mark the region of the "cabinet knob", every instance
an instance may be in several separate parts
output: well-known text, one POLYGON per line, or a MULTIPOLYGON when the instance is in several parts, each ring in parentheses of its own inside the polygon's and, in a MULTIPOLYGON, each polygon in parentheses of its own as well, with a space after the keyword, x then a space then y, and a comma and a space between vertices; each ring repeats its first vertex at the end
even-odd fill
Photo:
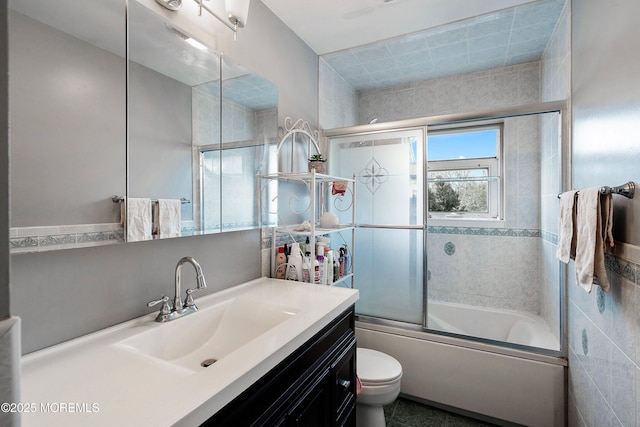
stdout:
POLYGON ((338 385, 339 385, 345 389, 345 390, 349 388, 351 384, 351 381, 343 379, 338 379, 338 385))

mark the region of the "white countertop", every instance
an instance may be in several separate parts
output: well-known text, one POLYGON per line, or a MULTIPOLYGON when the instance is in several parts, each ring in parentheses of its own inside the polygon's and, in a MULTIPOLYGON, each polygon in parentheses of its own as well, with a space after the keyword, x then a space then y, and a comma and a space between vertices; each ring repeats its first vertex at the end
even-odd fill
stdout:
MULTIPOLYGON (((196 299, 201 312, 218 303, 241 296, 249 296, 258 300, 296 308, 296 314, 253 339, 207 368, 191 371, 136 354, 121 347, 118 342, 155 328, 161 328, 183 319, 178 319, 166 324, 155 322, 156 312, 22 357, 22 426, 96 426, 133 425, 138 426, 199 425, 264 375, 359 299, 357 290, 262 278, 196 299)), ((188 316, 199 316, 199 311, 188 316)))

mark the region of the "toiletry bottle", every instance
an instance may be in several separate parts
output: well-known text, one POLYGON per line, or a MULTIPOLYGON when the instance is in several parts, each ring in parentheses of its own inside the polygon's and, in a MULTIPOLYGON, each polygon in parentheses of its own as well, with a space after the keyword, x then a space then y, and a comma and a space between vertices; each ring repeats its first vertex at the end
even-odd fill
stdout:
POLYGON ((345 243, 345 245, 343 245, 344 251, 344 274, 346 275, 350 273, 351 269, 351 263, 350 256, 348 252, 348 247, 345 243))
POLYGON ((290 252, 287 263, 286 274, 286 280, 302 281, 302 258, 299 245, 298 243, 292 243, 290 248, 290 252))
POLYGON ((335 282, 339 280, 340 278, 340 270, 339 255, 337 251, 334 251, 333 258, 334 258, 333 271, 333 281, 335 282))
POLYGON ((310 252, 306 252, 303 260, 302 269, 303 276, 302 281, 306 283, 312 283, 313 280, 311 268, 310 252))
POLYGON ((324 251, 325 263, 325 284, 329 285, 333 284, 333 252, 329 248, 325 247, 324 251))
POLYGON ((345 273, 345 269, 344 248, 341 247, 339 250, 340 255, 339 258, 339 277, 343 277, 345 273))
POLYGON ((286 271, 286 257, 284 251, 284 247, 279 247, 276 255, 275 264, 275 277, 278 279, 284 279, 286 271))
POLYGON ((321 282, 321 275, 320 262, 320 258, 322 258, 322 256, 317 256, 315 260, 314 261, 314 283, 316 284, 320 284, 321 282))

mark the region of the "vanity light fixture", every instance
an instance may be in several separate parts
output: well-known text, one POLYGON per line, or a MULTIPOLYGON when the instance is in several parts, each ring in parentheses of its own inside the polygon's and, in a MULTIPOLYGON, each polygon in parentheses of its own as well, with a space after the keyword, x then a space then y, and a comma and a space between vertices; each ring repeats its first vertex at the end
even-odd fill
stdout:
MULTIPOLYGON (((199 6, 199 16, 202 16, 202 10, 204 9, 229 28, 234 31, 234 40, 238 28, 244 28, 247 22, 250 0, 224 0, 225 10, 227 14, 228 22, 220 17, 211 9, 206 6, 203 1, 210 1, 208 0, 195 0, 199 6)), ((221 0, 213 0, 217 2, 221 0)))
POLYGON ((167 9, 172 11, 176 11, 180 9, 182 5, 182 0, 156 0, 157 2, 158 3, 167 9))
POLYGON ((244 28, 248 19, 248 15, 250 0, 225 0, 225 7, 228 14, 228 20, 233 24, 235 28, 244 28))

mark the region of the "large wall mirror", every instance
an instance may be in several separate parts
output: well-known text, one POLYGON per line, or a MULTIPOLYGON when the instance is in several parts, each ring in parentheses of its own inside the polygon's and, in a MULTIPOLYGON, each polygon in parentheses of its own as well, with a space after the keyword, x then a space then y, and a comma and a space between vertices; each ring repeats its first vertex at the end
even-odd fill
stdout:
POLYGON ((11 253, 28 252, 119 242, 123 242, 123 227, 120 222, 120 208, 111 200, 112 194, 124 194, 126 187, 126 121, 125 0, 59 0, 53 1, 31 0, 9 0, 9 87, 11 214, 11 253))
POLYGON ((152 10, 134 1, 129 6, 129 173, 128 240, 133 241, 223 232, 258 227, 256 175, 269 169, 270 154, 277 138, 277 90, 274 85, 195 40, 186 30, 166 22, 152 10), (152 213, 152 225, 141 224, 140 216, 146 220, 150 202, 152 213))
POLYGON ((31 252, 226 231, 257 227, 256 174, 269 170, 269 154, 277 135, 277 89, 269 82, 190 38, 189 32, 171 24, 154 11, 134 0, 55 0, 9 0, 9 36, 11 172, 11 253, 31 252), (136 199, 152 199, 149 216, 142 226, 151 225, 150 235, 133 233, 141 224, 134 224, 136 199), (169 219, 178 225, 174 232, 163 233, 166 221, 154 226, 154 218, 164 218, 156 200, 180 205, 169 219), (131 201, 125 213, 123 199, 131 201))

